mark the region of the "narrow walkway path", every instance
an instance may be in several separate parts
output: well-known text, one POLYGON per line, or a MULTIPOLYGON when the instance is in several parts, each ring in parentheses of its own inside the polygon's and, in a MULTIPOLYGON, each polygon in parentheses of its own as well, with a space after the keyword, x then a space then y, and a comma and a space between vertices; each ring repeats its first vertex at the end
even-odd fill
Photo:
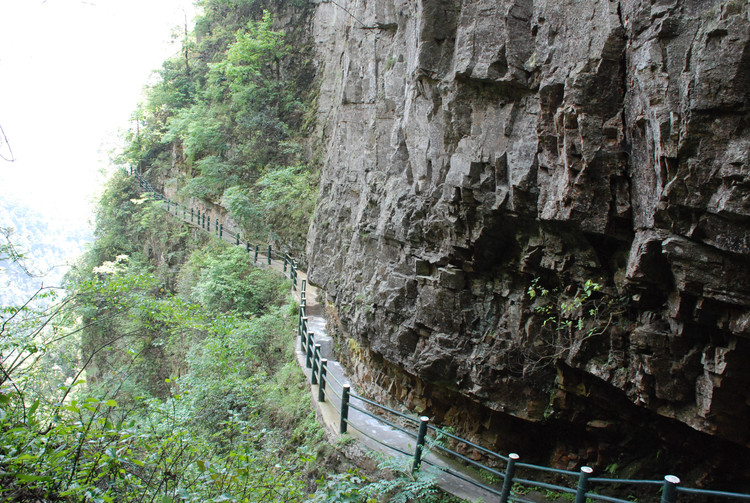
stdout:
MULTIPOLYGON (((314 334, 315 344, 321 344, 321 358, 327 358, 327 377, 325 391, 325 401, 318 401, 320 385, 309 385, 312 402, 330 438, 340 439, 340 415, 343 384, 350 384, 352 393, 357 394, 356 387, 351 385, 345 370, 335 358, 333 341, 327 334, 324 303, 321 290, 309 283, 306 272, 297 269, 298 286, 305 282, 306 315, 308 320, 308 330, 314 334)), ((355 397, 351 397, 348 419, 350 426, 345 434, 355 438, 360 444, 368 449, 393 456, 396 452, 373 439, 386 443, 411 456, 416 448, 416 433, 412 436, 390 427, 358 410, 369 410, 369 405, 355 397)), ((440 470, 437 483, 444 491, 466 500, 478 502, 498 501, 499 495, 472 484, 469 480, 487 484, 475 475, 466 473, 466 468, 452 460, 429 451, 423 459, 423 465, 433 465, 462 472, 465 480, 440 470)), ((256 263, 258 267, 271 269, 289 277, 284 261, 272 257, 269 263, 267 250, 260 250, 256 263)), ((219 233, 205 230, 179 211, 170 211, 171 215, 196 228, 212 234, 231 244, 238 244, 236 236, 226 232, 219 233)), ((307 377, 307 383, 311 382, 312 369, 306 367, 306 355, 297 342, 295 342, 297 361, 307 377)), ((301 300, 298 288, 291 290, 299 305, 301 300)), ((248 253, 255 254, 254 248, 248 253)))
MULTIPOLYGON (((308 283, 306 272, 298 270, 287 255, 274 260, 269 245, 262 251, 256 246, 244 243, 248 253, 252 253, 257 266, 275 270, 294 280, 293 292, 300 304, 300 316, 298 329, 297 360, 310 382, 311 399, 331 440, 337 440, 344 432, 367 449, 392 455, 398 452, 418 463, 417 439, 424 441, 428 429, 453 442, 467 446, 497 460, 506 467, 503 472, 471 459, 440 443, 432 445, 433 450, 422 457, 422 466, 431 465, 439 468, 438 485, 446 491, 467 500, 530 503, 547 500, 547 495, 539 492, 540 488, 556 495, 574 495, 576 501, 599 500, 615 503, 632 503, 631 501, 601 494, 590 489, 590 484, 597 484, 602 489, 636 485, 648 488, 647 493, 657 494, 661 490, 661 502, 676 503, 678 493, 750 500, 750 494, 683 487, 679 478, 673 475, 665 475, 663 480, 616 479, 592 476, 593 468, 581 466, 578 472, 519 462, 518 454, 502 455, 428 424, 426 418, 416 418, 356 395, 356 389, 349 396, 350 384, 343 368, 334 358, 332 340, 327 335, 322 292, 308 283), (528 476, 516 476, 516 468, 568 480, 568 484, 560 485, 528 476), (494 478, 504 481, 502 489, 479 478, 468 467, 477 468, 494 478), (411 429, 397 425, 401 421, 411 424, 411 429), (305 350, 315 348, 313 359, 305 350), (514 484, 518 484, 522 491, 513 491, 514 484), (395 421, 384 418, 382 413, 389 417, 398 417, 395 421), (321 379, 325 386, 320 386, 315 378, 321 379)), ((214 217, 214 232, 211 232, 211 215, 197 214, 200 219, 193 222, 193 209, 188 220, 187 208, 180 208, 159 193, 140 175, 131 171, 138 179, 144 192, 153 192, 156 199, 163 200, 168 212, 187 223, 236 245, 242 245, 239 237, 227 232, 222 233, 223 227, 214 217)))

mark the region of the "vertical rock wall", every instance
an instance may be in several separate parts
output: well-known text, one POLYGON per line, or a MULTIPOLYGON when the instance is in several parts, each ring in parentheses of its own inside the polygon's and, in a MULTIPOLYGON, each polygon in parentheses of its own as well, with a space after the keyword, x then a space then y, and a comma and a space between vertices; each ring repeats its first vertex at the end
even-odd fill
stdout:
POLYGON ((628 451, 640 434, 675 452, 686 437, 747 456, 750 436, 750 270, 750 7, 747 1, 675 0, 339 0, 318 5, 313 31, 322 69, 319 109, 325 155, 319 204, 308 239, 309 277, 328 291, 354 366, 371 394, 391 395, 497 447, 518 446, 506 433, 524 428, 550 439, 549 448, 526 446, 562 463, 602 463, 628 451), (537 308, 551 302, 579 324, 554 330, 537 308), (560 454, 579 437, 590 444, 572 456, 560 454), (535 279, 551 293, 533 298, 527 293, 535 279), (584 287, 588 279, 604 287, 588 297, 584 287), (561 433, 570 441, 560 448, 561 433))

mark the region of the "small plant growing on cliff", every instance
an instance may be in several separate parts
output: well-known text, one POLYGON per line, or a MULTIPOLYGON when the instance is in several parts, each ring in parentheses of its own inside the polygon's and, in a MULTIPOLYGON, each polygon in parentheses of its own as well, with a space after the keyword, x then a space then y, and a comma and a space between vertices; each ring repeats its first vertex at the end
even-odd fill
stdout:
POLYGON ((560 360, 566 360, 579 351, 586 340, 605 333, 611 325, 618 310, 618 301, 602 292, 602 285, 589 279, 571 296, 566 294, 558 288, 549 289, 542 284, 540 278, 534 278, 527 290, 528 298, 535 303, 532 311, 542 319, 542 323, 537 332, 522 348, 521 372, 525 376, 551 365, 560 360))
MULTIPOLYGON (((601 306, 591 299, 592 295, 601 290, 601 285, 590 280, 586 280, 581 291, 570 300, 562 300, 557 289, 551 291, 539 285, 540 278, 535 278, 527 291, 530 299, 542 298, 542 300, 551 299, 546 303, 535 307, 535 312, 545 317, 543 327, 549 326, 556 332, 576 330, 580 331, 584 329, 586 318, 596 319, 601 306)), ((586 335, 591 335, 596 332, 598 327, 594 326, 589 328, 586 335)))

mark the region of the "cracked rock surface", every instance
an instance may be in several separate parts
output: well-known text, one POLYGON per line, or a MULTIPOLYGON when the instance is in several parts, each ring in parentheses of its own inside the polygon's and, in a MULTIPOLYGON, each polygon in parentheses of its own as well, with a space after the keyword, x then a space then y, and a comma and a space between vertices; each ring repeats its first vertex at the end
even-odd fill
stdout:
POLYGON ((548 440, 551 448, 533 448, 534 455, 565 465, 606 463, 648 438, 675 454, 687 437, 747 458, 750 445, 750 95, 750 4, 743 0, 389 0, 343 0, 318 4, 313 33, 320 60, 319 114, 325 150, 320 199, 308 238, 309 277, 328 292, 356 374, 373 395, 393 397, 498 448, 524 448, 505 433, 524 429, 548 440), (575 324, 552 328, 538 308, 551 302, 559 308, 585 298, 586 304, 566 311, 575 324), (527 292, 537 277, 550 294, 533 298, 527 292), (589 298, 584 296, 587 279, 603 286, 589 298), (566 452, 579 439, 577 453, 566 452))

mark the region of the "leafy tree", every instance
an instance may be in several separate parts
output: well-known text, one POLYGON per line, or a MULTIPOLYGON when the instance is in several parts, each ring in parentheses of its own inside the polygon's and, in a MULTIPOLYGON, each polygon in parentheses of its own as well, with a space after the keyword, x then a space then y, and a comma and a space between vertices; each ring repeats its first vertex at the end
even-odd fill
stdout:
POLYGON ((314 175, 302 166, 289 166, 270 171, 262 176, 256 184, 260 189, 259 198, 260 205, 264 212, 267 225, 286 243, 292 244, 304 241, 313 211, 317 193, 314 175))
POLYGON ((211 309, 196 304, 191 296, 174 295, 166 285, 176 282, 152 263, 185 243, 170 236, 181 233, 180 226, 164 227, 165 213, 146 198, 135 199, 116 176, 103 198, 97 235, 103 244, 93 247, 87 260, 70 276, 70 294, 37 309, 30 304, 2 309, 2 377, 0 381, 0 499, 7 501, 306 501, 303 473, 312 456, 306 444, 321 438, 306 402, 302 371, 290 364, 293 340, 288 337, 294 318, 278 299, 283 281, 249 270, 242 250, 221 246, 211 252, 195 252, 183 267, 192 266, 195 285, 211 292, 211 309), (252 317, 220 311, 220 306, 242 304, 244 295, 234 288, 252 276, 256 286, 245 292, 252 302, 236 312, 253 308, 252 317), (132 242, 136 236, 154 244, 162 230, 161 253, 143 252, 143 244, 132 242), (222 279, 226 271, 231 281, 212 290, 211 277, 222 279), (133 257, 122 253, 91 267, 95 260, 123 250, 133 251, 133 257), (109 234, 127 231, 123 239, 109 234), (80 341, 83 359, 77 358, 80 341), (126 219, 113 218, 122 212, 126 219))
POLYGON ((173 178, 179 185, 181 198, 226 204, 231 216, 241 223, 245 235, 280 240, 279 246, 303 249, 311 210, 315 201, 317 177, 312 167, 302 162, 303 115, 312 102, 306 97, 309 80, 298 77, 304 66, 296 67, 301 49, 288 44, 284 32, 274 29, 272 16, 257 1, 229 0, 207 0, 203 2, 204 14, 197 20, 194 35, 186 38, 182 57, 167 61, 159 73, 160 78, 149 90, 145 102, 138 110, 136 128, 127 134, 128 145, 120 161, 135 166, 155 179, 173 178), (277 189, 280 183, 288 184, 289 196, 275 204, 270 194, 283 194, 277 189))
POLYGON ((212 253, 202 253, 191 258, 200 262, 201 267, 191 291, 191 295, 210 311, 243 313, 248 316, 260 315, 271 306, 277 305, 286 297, 289 290, 289 284, 276 275, 270 275, 263 271, 254 267, 249 255, 242 248, 232 247, 223 247, 219 250, 211 249, 212 253))

